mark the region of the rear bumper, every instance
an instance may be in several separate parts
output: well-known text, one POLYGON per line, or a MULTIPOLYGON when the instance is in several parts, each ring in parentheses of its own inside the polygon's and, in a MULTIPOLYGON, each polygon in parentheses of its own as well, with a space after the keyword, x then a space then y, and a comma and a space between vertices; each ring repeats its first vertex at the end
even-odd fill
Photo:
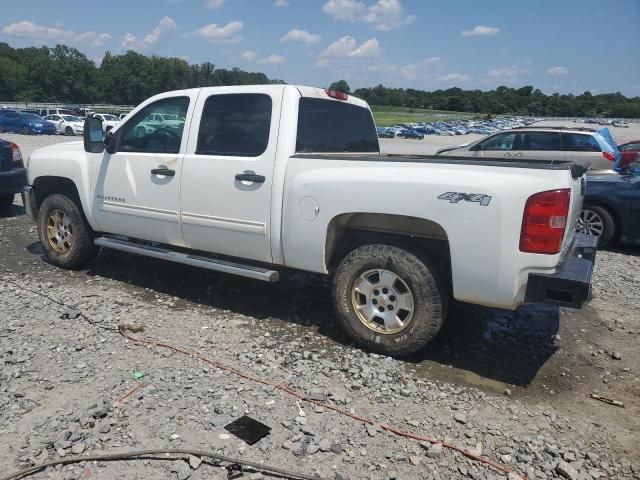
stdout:
POLYGON ((556 273, 552 274, 545 274, 533 273, 529 274, 525 296, 525 303, 539 303, 555 305, 573 308, 581 308, 591 299, 591 279, 596 253, 597 237, 583 234, 577 232, 569 251, 558 266, 556 273))
POLYGON ((27 179, 26 170, 23 168, 16 168, 6 171, 0 171, 0 194, 13 194, 21 192, 24 186, 27 185, 27 179))

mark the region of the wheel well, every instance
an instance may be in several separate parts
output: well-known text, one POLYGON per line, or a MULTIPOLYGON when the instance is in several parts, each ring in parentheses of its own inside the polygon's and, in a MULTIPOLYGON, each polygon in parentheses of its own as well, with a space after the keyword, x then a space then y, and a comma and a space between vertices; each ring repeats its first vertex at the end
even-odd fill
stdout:
POLYGON ((619 235, 622 228, 622 222, 620 217, 616 210, 606 203, 596 200, 584 201, 583 208, 591 206, 596 206, 601 208, 607 211, 612 217, 614 221, 614 231, 613 238, 616 239, 619 235))
POLYGON ((362 245, 374 243, 381 243, 392 244, 410 251, 416 254, 427 256, 432 264, 437 268, 444 278, 450 280, 451 274, 450 247, 445 230, 436 222, 415 217, 386 214, 352 213, 338 216, 331 221, 328 228, 325 249, 325 264, 328 271, 332 272, 347 254, 362 245))
POLYGON ((54 193, 66 194, 75 201, 79 207, 81 205, 78 191, 74 182, 68 178, 52 176, 45 176, 36 178, 33 185, 33 189, 35 193, 36 205, 34 206, 38 209, 46 197, 54 193))

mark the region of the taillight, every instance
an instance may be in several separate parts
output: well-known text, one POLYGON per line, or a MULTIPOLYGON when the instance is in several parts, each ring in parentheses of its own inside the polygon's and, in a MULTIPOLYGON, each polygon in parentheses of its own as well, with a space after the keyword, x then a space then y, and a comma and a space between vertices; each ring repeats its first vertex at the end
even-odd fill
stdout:
POLYGON ((9 142, 12 154, 11 159, 11 163, 17 166, 22 167, 23 165, 23 158, 20 149, 17 144, 13 143, 14 142, 9 142))
POLYGON ((348 95, 344 92, 332 89, 326 89, 325 92, 329 97, 334 98, 340 100, 348 100, 348 95))
POLYGON ((521 252, 547 254, 556 254, 560 252, 569 211, 570 195, 569 188, 538 193, 528 198, 524 211, 519 247, 521 252))
POLYGON ((615 155, 612 152, 604 151, 606 152, 602 152, 603 157, 608 160, 613 162, 613 161, 617 160, 615 159, 615 155))

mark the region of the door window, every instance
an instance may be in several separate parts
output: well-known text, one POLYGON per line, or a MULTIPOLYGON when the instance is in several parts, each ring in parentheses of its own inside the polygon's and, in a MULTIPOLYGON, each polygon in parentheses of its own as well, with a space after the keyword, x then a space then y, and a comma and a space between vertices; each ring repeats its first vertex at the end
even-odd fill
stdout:
POLYGON ((640 150, 640 143, 632 143, 619 147, 618 147, 620 151, 636 151, 640 150))
POLYGON ((162 153, 179 153, 183 134, 185 119, 189 104, 189 97, 174 97, 157 101, 143 108, 122 127, 120 151, 127 152, 162 153), (157 113, 164 113, 176 115, 174 120, 163 120, 161 115, 156 115, 160 120, 153 120, 157 113))
POLYGON ((480 144, 480 149, 484 151, 497 151, 512 150, 516 135, 515 131, 510 133, 498 134, 486 140, 480 144))
POLYGON ((272 111, 272 101, 270 96, 263 94, 226 94, 210 96, 205 103, 201 119, 196 154, 211 155, 249 157, 256 157, 262 155, 267 148, 269 139, 272 111))
POLYGON ((522 132, 520 135, 518 150, 550 151, 563 151, 560 134, 555 132, 522 132))
POLYGON ((568 133, 564 133, 563 135, 565 146, 565 150, 569 151, 588 152, 601 152, 600 146, 595 138, 591 135, 568 133))

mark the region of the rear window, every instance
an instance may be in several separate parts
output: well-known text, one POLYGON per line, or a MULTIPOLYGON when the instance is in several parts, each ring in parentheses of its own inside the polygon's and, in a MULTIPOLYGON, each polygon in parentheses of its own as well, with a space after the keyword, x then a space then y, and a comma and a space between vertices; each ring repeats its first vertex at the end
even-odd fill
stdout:
POLYGON ((565 144, 565 150, 569 151, 590 152, 600 152, 601 148, 596 139, 592 135, 569 133, 564 133, 563 136, 565 144))
POLYGON ((563 149, 561 142, 561 138, 559 133, 551 132, 523 132, 520 136, 520 141, 519 150, 551 151, 562 151, 563 149))
POLYGON ((368 109, 350 104, 337 101, 312 98, 301 98, 299 102, 299 109, 296 150, 299 153, 311 152, 316 153, 378 153, 379 149, 377 135, 372 116, 368 109))

